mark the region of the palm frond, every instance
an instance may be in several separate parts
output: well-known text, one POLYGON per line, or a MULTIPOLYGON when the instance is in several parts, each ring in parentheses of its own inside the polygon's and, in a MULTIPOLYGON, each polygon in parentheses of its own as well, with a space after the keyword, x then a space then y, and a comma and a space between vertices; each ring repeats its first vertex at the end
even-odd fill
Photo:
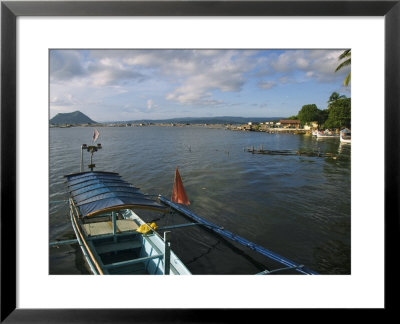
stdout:
POLYGON ((344 58, 352 56, 351 55, 351 49, 348 49, 346 50, 340 55, 338 59, 340 60, 344 58))
POLYGON ((344 61, 340 64, 339 64, 335 70, 335 72, 336 72, 346 66, 350 65, 351 63, 351 58, 348 59, 344 61))
POLYGON ((344 81, 344 85, 347 86, 348 86, 349 82, 350 84, 351 78, 351 72, 349 72, 344 81))
MULTIPOLYGON (((339 64, 335 70, 335 72, 336 72, 345 67, 350 65, 351 63, 351 49, 346 49, 348 50, 344 50, 344 52, 338 57, 339 61, 343 59, 347 58, 346 60, 339 64)), ((351 70, 346 77, 344 81, 344 85, 347 87, 351 80, 351 70)))

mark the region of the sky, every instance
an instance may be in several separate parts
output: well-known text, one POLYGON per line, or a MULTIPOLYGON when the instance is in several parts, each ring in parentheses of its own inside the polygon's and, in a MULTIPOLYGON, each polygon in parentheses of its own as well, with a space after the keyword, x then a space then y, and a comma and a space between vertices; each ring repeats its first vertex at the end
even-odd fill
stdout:
POLYGON ((329 97, 334 91, 351 98, 351 86, 344 87, 343 80, 350 70, 349 66, 335 73, 336 68, 340 62, 338 58, 344 49, 303 50, 299 49, 287 50, 207 49, 191 50, 92 50, 59 49, 50 51, 49 73, 50 89, 50 119, 58 113, 67 113, 79 110, 96 122, 137 120, 146 119, 164 119, 180 117, 206 117, 229 116, 252 117, 288 117, 297 114, 303 105, 316 104, 319 109, 326 109, 329 97))

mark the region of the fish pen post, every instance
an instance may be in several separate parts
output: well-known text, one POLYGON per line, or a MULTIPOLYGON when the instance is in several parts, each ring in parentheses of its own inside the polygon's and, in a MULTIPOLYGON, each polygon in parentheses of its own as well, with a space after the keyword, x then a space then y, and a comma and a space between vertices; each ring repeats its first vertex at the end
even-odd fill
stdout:
POLYGON ((164 234, 164 244, 165 242, 164 249, 164 275, 169 275, 170 273, 170 233, 172 232, 168 231, 165 231, 164 234))

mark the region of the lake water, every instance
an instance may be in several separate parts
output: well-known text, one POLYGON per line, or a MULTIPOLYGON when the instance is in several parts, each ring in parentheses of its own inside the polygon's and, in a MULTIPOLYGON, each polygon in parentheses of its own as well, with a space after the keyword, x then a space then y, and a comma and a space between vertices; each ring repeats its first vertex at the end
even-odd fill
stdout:
MULTIPOLYGON (((93 155, 97 170, 117 172, 127 181, 140 188, 144 194, 160 194, 170 199, 176 166, 178 167, 191 204, 189 208, 198 215, 272 251, 322 274, 351 274, 351 172, 350 145, 341 145, 338 138, 321 140, 309 135, 277 134, 233 131, 200 127, 99 127, 100 136, 98 141, 104 147, 93 155), (337 157, 317 157, 250 154, 245 148, 262 146, 264 150, 300 150, 332 153, 337 157)), ((228 241, 201 227, 192 226, 173 230, 171 245, 174 251, 194 274, 254 274, 263 270, 282 267, 245 247, 228 241)), ((68 215, 67 190, 64 175, 80 171, 80 147, 82 143, 90 144, 93 133, 93 127, 50 128, 50 198, 49 232, 50 240, 75 238, 68 215)), ((87 274, 80 248, 76 245, 50 248, 50 274, 87 274)), ((164 215, 147 213, 142 217, 147 221, 156 221, 158 227, 184 223, 189 221, 178 214, 164 215)), ((89 154, 85 153, 85 165, 89 164, 89 154)))

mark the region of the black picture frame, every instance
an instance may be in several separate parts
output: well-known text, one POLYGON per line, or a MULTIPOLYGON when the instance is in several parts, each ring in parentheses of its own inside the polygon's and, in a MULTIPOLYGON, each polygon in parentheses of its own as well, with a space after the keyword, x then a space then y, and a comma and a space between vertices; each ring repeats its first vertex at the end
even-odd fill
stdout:
MULTIPOLYGON (((391 258, 398 255, 397 250, 400 224, 399 219, 399 157, 400 153, 398 128, 400 119, 399 113, 400 103, 400 1, 287 1, 108 1, 2 1, 1 6, 1 322, 10 323, 92 323, 99 322, 103 323, 180 322, 186 323, 201 322, 228 322, 235 321, 237 311, 245 310, 214 309, 211 313, 193 309, 147 309, 17 309, 16 274, 16 244, 17 240, 16 225, 16 181, 17 145, 16 132, 17 126, 16 111, 16 48, 17 40, 16 19, 20 16, 384 16, 385 22, 385 186, 385 310, 393 310, 397 306, 395 295, 398 285, 398 276, 394 271, 396 267, 391 258)), ((365 271, 373 273, 373 255, 370 264, 365 264, 365 271)), ((251 318, 256 319, 255 310, 251 310, 251 318)))

